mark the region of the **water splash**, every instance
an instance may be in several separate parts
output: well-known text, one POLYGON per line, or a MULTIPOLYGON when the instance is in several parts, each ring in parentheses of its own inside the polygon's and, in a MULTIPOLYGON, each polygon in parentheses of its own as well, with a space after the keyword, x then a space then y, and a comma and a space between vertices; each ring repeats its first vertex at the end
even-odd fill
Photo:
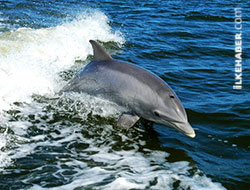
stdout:
POLYGON ((24 28, 20 28, 11 32, 0 33, 0 110, 8 110, 13 102, 32 102, 31 95, 36 94, 43 95, 48 94, 52 94, 60 89, 63 83, 58 74, 74 65, 76 59, 85 60, 89 54, 92 54, 92 50, 88 41, 91 39, 100 40, 105 42, 110 41, 114 41, 121 44, 124 43, 124 39, 119 31, 113 31, 109 25, 109 21, 106 15, 98 11, 88 11, 71 21, 67 22, 55 27, 38 29, 24 28))

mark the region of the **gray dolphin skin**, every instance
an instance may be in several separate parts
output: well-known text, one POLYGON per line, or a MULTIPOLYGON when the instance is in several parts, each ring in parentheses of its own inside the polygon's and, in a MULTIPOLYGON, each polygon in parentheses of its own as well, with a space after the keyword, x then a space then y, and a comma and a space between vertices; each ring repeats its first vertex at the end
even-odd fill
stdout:
POLYGON ((93 60, 62 89, 62 92, 69 92, 69 91, 86 93, 90 95, 97 96, 110 100, 127 109, 127 112, 122 114, 118 121, 117 125, 123 128, 129 129, 131 127, 138 121, 140 117, 154 122, 160 124, 172 127, 180 131, 189 137, 193 138, 195 137, 195 133, 188 121, 186 113, 179 99, 172 89, 161 79, 152 73, 140 67, 133 64, 120 61, 113 59, 95 40, 89 40, 93 48, 94 54, 93 60))

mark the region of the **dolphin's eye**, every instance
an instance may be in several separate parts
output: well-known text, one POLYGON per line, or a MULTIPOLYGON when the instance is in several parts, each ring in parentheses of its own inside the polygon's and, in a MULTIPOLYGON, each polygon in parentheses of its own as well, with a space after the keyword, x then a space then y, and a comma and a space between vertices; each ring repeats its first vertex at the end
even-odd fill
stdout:
POLYGON ((171 96, 169 97, 174 99, 175 98, 174 95, 169 95, 171 96))
POLYGON ((160 114, 156 111, 154 111, 154 115, 158 117, 160 117, 160 114))

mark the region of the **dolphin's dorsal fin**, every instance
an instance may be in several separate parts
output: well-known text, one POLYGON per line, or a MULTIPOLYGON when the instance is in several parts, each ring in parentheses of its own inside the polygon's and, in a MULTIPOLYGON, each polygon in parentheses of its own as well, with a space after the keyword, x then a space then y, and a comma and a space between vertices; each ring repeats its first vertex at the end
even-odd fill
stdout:
POLYGON ((88 41, 91 43, 93 49, 94 55, 93 61, 99 61, 112 60, 112 57, 105 51, 103 47, 99 45, 96 41, 92 40, 88 41))

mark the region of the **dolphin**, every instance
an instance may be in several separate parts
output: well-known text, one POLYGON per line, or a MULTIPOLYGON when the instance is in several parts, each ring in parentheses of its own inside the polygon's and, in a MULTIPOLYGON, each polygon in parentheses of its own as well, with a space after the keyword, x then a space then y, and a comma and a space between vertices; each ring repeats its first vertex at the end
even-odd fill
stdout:
POLYGON ((113 59, 96 41, 90 40, 94 53, 93 60, 79 73, 60 91, 63 92, 81 92, 96 96, 100 96, 103 98, 114 102, 121 106, 126 108, 126 112, 122 113, 117 123, 118 126, 127 129, 131 128, 139 119, 140 117, 154 122, 160 124, 175 128, 189 137, 193 138, 195 137, 195 133, 188 121, 186 112, 181 102, 175 93, 168 85, 168 84, 154 74, 136 65, 129 63, 113 59))

